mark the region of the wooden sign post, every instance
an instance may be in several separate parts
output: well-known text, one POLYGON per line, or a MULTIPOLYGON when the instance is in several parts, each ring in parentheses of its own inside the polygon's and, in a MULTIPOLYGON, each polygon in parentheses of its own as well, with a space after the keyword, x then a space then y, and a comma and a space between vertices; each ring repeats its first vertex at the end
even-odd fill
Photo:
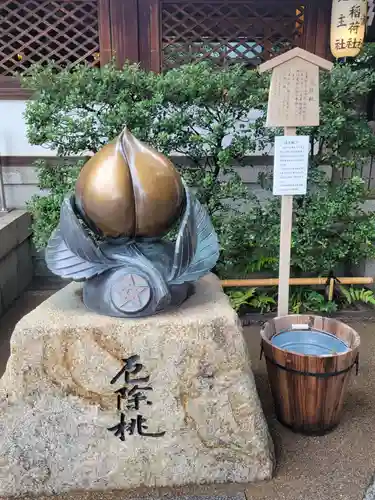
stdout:
POLYGON ((300 48, 295 48, 258 66, 260 72, 272 70, 271 84, 269 94, 266 127, 284 127, 284 135, 275 139, 273 195, 282 195, 281 203, 278 304, 278 316, 288 315, 291 242, 293 205, 293 195, 301 195, 306 194, 309 147, 309 136, 296 136, 296 127, 303 126, 319 126, 319 68, 330 71, 334 64, 300 48))

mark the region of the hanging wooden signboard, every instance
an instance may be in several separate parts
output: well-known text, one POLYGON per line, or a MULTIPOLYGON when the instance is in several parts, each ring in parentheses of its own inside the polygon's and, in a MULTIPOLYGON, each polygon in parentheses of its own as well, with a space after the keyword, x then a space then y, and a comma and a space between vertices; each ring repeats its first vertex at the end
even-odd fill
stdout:
POLYGON ((274 69, 272 75, 268 106, 267 120, 266 126, 314 126, 319 124, 319 68, 316 66, 304 60, 293 59, 274 69))
POLYGON ((317 126, 319 122, 319 67, 330 71, 332 63, 323 59, 300 48, 295 48, 261 65, 258 69, 262 72, 272 69, 271 83, 269 95, 266 126, 272 127, 277 126, 290 127, 305 126, 317 126))

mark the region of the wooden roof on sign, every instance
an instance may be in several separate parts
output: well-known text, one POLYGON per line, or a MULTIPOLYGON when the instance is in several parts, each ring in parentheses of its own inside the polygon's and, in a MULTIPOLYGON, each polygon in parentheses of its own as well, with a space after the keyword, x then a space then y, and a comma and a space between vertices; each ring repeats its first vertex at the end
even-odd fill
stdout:
POLYGON ((305 50, 297 47, 284 53, 269 60, 262 64, 258 68, 260 72, 272 70, 276 67, 291 60, 295 58, 300 58, 308 62, 325 70, 329 71, 333 68, 333 63, 327 60, 305 50))

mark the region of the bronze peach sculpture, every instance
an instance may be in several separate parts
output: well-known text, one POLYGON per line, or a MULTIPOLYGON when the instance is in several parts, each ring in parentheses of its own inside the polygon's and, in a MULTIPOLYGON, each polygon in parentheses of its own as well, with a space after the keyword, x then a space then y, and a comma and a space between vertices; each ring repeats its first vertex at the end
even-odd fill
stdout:
POLYGON ((209 217, 200 203, 192 194, 170 160, 134 137, 126 127, 119 137, 105 146, 88 161, 81 171, 76 184, 75 194, 66 198, 62 204, 59 225, 51 236, 46 251, 46 263, 52 272, 64 278, 84 281, 83 300, 87 307, 102 314, 121 317, 137 317, 150 315, 180 304, 192 293, 192 284, 215 266, 219 253, 218 240, 209 217), (179 227, 175 243, 163 238, 177 223, 179 227))

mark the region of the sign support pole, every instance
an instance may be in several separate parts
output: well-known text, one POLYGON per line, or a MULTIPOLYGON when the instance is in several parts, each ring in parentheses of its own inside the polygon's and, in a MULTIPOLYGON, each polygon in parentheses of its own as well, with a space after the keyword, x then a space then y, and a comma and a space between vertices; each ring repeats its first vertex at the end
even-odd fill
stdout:
MULTIPOLYGON (((281 196, 281 209, 280 232, 279 263, 279 275, 278 298, 278 316, 284 316, 288 314, 289 300, 289 286, 290 270, 291 248, 292 219, 293 215, 293 196, 281 196)), ((296 127, 284 127, 284 136, 291 136, 296 135, 296 127)))
POLYGON ((6 205, 5 193, 3 175, 1 161, 1 157, 0 159, 0 215, 9 212, 6 205))

